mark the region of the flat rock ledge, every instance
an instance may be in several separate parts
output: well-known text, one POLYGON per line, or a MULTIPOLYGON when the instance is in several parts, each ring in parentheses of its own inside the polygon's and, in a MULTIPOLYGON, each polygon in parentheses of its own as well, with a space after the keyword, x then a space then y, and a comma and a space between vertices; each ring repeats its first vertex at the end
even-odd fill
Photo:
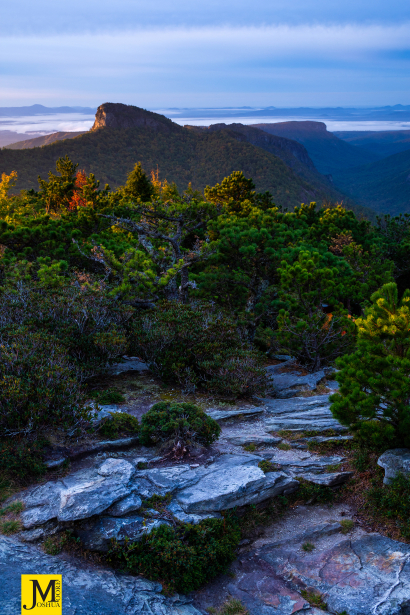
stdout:
POLYGON ((112 537, 121 542, 127 538, 136 540, 162 523, 169 523, 173 517, 184 522, 197 523, 207 517, 219 517, 221 511, 239 506, 258 503, 277 495, 290 494, 298 488, 299 483, 289 472, 275 471, 265 474, 258 466, 263 457, 247 454, 224 454, 210 464, 194 468, 187 464, 141 470, 137 469, 133 463, 124 459, 111 458, 59 480, 49 482, 26 491, 13 498, 24 502, 25 509, 21 514, 21 521, 24 529, 19 536, 24 540, 31 541, 40 539, 51 532, 71 527, 90 549, 104 551, 108 549, 112 537), (168 518, 158 520, 158 512, 141 507, 142 503, 155 495, 171 497, 167 510, 168 518))
MULTIPOLYGON (((224 588, 227 593, 242 602, 251 615, 341 615, 407 615, 410 611, 410 546, 376 534, 358 535, 356 531, 347 536, 339 522, 314 525, 302 533, 288 537, 241 554, 232 567, 233 577, 224 588), (310 606, 309 601, 302 596, 302 591, 319 596, 324 606, 320 608, 310 606), (307 542, 314 546, 311 552, 306 552, 303 547, 307 542)), ((209 597, 221 589, 216 580, 206 589, 209 597)), ((198 594, 196 598, 203 609, 204 601, 198 594)))
POLYGON ((88 567, 82 562, 68 562, 59 557, 53 557, 43 553, 33 546, 22 544, 11 538, 0 536, 0 611, 2 615, 16 615, 21 612, 20 596, 21 592, 21 574, 62 574, 63 615, 139 615, 143 613, 157 615, 200 615, 199 611, 195 609, 187 597, 175 595, 172 599, 161 594, 162 586, 158 583, 152 582, 139 577, 121 575, 109 570, 88 567))
POLYGON ((263 399, 265 407, 264 426, 266 431, 270 431, 277 432, 283 430, 287 431, 300 432, 312 430, 319 432, 330 430, 341 432, 346 430, 347 428, 341 425, 333 416, 330 409, 331 404, 328 395, 319 395, 308 397, 294 397, 290 399, 263 399))

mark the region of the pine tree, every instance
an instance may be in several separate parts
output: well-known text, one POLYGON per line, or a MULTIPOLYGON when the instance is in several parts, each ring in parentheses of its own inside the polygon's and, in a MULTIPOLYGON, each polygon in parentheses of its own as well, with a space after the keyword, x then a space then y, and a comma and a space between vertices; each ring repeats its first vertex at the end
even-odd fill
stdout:
POLYGON ((125 196, 130 197, 135 200, 139 200, 143 202, 147 202, 150 201, 155 192, 154 187, 142 168, 141 163, 139 161, 128 175, 127 181, 124 187, 123 192, 125 196))
POLYGON ((366 310, 365 317, 356 321, 358 336, 357 350, 352 354, 340 358, 336 363, 340 370, 336 377, 340 385, 340 392, 332 396, 332 414, 342 423, 360 434, 366 441, 378 446, 410 446, 410 290, 406 290, 399 302, 396 283, 388 283, 371 296, 372 306, 366 310))

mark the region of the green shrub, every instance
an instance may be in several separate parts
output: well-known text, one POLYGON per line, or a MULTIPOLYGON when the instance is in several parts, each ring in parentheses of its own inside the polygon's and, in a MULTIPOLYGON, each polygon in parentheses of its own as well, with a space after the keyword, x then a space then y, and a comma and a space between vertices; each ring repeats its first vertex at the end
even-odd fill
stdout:
POLYGON ((339 392, 331 396, 333 414, 341 423, 350 427, 367 446, 383 449, 410 445, 410 291, 406 290, 399 302, 396 283, 388 283, 371 296, 373 305, 365 311, 365 318, 357 319, 358 341, 356 353, 339 358, 336 363, 340 370, 336 376, 340 386, 339 392))
POLYGON ((110 388, 102 391, 92 391, 90 395, 98 404, 104 405, 108 405, 112 404, 121 403, 125 401, 125 397, 118 391, 114 388, 110 388))
POLYGON ((44 455, 44 449, 48 442, 43 439, 32 441, 23 440, 18 442, 9 438, 0 441, 0 475, 23 484, 28 484, 44 475, 47 469, 43 461, 44 455))
POLYGON ((127 413, 112 412, 110 417, 103 418, 98 429, 100 435, 112 439, 116 439, 125 436, 130 436, 138 434, 139 430, 139 423, 137 418, 127 413))
POLYGON ((0 342, 0 436, 14 436, 56 428, 63 429, 76 425, 80 420, 89 418, 89 412, 85 405, 85 397, 78 382, 73 376, 73 370, 62 347, 57 344, 54 338, 43 332, 35 332, 21 329, 3 336, 0 342))
POLYGON ((410 477, 404 475, 400 473, 393 479, 389 485, 374 485, 368 492, 366 496, 369 506, 371 506, 376 516, 385 517, 389 519, 395 519, 404 538, 410 538, 410 477))
POLYGON ((193 404, 187 403, 158 402, 141 418, 140 437, 141 444, 150 445, 161 443, 170 443, 184 447, 195 444, 210 446, 219 436, 221 429, 216 421, 210 417, 202 410, 193 404))
POLYGON ((198 303, 193 306, 166 302, 159 305, 157 309, 136 319, 131 334, 132 352, 144 358, 151 369, 166 381, 177 381, 187 390, 192 391, 198 386, 222 395, 236 397, 264 391, 267 385, 267 379, 263 364, 263 355, 252 349, 242 336, 234 320, 222 310, 217 310, 210 304, 198 303))
POLYGON ((302 546, 302 549, 306 552, 311 552, 316 548, 314 544, 309 542, 305 542, 302 546))
POLYGON ((109 559, 117 565, 134 574, 140 574, 152 580, 160 581, 168 592, 178 592, 187 593, 195 590, 219 574, 225 571, 235 557, 235 550, 239 543, 240 537, 240 531, 236 522, 230 518, 222 519, 207 519, 196 525, 188 524, 174 528, 164 525, 144 536, 139 542, 133 543, 128 542, 123 546, 114 543, 109 553, 109 559))
POLYGON ((59 288, 40 288, 31 283, 11 290, 0 287, 0 332, 7 333, 10 329, 24 325, 36 331, 51 335, 55 338, 57 344, 62 347, 69 363, 75 368, 77 378, 83 379, 99 372, 127 351, 127 342, 124 326, 133 313, 133 309, 128 306, 121 306, 100 289, 94 289, 86 285, 80 288, 76 284, 59 288))

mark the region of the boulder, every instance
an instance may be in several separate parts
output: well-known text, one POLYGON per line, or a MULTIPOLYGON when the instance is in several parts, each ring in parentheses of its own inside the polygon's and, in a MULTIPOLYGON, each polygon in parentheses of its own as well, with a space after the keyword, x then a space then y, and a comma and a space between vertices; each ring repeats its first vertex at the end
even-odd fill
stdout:
POLYGON ((211 514, 201 514, 185 513, 177 501, 174 500, 167 506, 167 510, 177 519, 183 523, 197 524, 205 519, 210 518, 221 518, 221 514, 214 512, 211 514))
POLYGON ((107 368, 106 372, 113 375, 118 375, 125 372, 131 371, 135 371, 140 372, 146 371, 149 369, 146 363, 138 359, 126 359, 107 368))
POLYGON ((111 570, 87 565, 84 561, 71 558, 69 563, 60 556, 51 556, 45 554, 32 545, 23 544, 10 537, 0 536, 0 611, 2 615, 15 615, 21 612, 21 574, 61 574, 63 583, 62 592, 63 615, 139 615, 143 613, 155 615, 200 615, 199 611, 192 606, 191 600, 183 596, 166 597, 162 592, 162 586, 156 582, 149 581, 143 578, 119 574, 111 570))
POLYGON ((321 457, 314 455, 303 455, 302 459, 295 458, 294 455, 286 455, 285 452, 279 451, 271 458, 272 463, 278 464, 281 469, 288 470, 294 472, 308 472, 321 473, 327 470, 328 467, 338 465, 343 462, 344 458, 339 456, 321 457))
POLYGON ((220 459, 209 467, 207 472, 196 482, 176 493, 176 499, 186 513, 204 513, 218 511, 248 504, 255 504, 276 495, 291 493, 298 488, 298 482, 294 479, 281 472, 273 472, 266 474, 257 466, 262 458, 256 456, 232 455, 222 455, 220 459))
POLYGON ((410 476, 410 450, 403 448, 401 449, 394 449, 388 450, 379 457, 377 464, 385 470, 384 484, 389 484, 398 473, 401 473, 410 476))
POLYGON ((323 370, 313 373, 305 375, 296 369, 291 372, 283 372, 281 371, 286 364, 269 366, 266 369, 269 376, 276 397, 283 399, 294 397, 304 391, 310 391, 314 390, 322 379, 325 378, 325 374, 323 370))
POLYGON ((131 492, 131 480, 136 472, 132 464, 122 459, 108 459, 98 466, 77 472, 60 480, 44 484, 28 491, 18 498, 23 501, 25 508, 21 515, 22 524, 26 530, 43 524, 52 519, 62 522, 73 521, 99 514, 116 502, 122 499, 131 492))
POLYGON ((308 397, 297 397, 285 400, 277 399, 264 399, 266 414, 264 418, 264 424, 265 430, 276 432, 282 430, 286 430, 298 432, 309 431, 315 431, 322 432, 331 429, 339 432, 347 429, 345 428, 333 416, 330 410, 330 405, 329 396, 325 395, 308 397))

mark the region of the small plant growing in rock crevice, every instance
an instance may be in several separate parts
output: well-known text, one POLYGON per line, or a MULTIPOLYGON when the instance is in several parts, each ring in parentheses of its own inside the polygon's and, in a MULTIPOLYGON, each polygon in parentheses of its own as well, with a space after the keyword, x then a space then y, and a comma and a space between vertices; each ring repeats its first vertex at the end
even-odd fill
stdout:
POLYGON ((21 523, 18 517, 19 513, 24 509, 23 503, 19 501, 15 501, 8 506, 4 508, 0 509, 0 533, 6 535, 10 535, 20 531, 21 527, 21 523))
POLYGON ((244 450, 248 452, 254 452, 256 449, 256 445, 254 443, 250 443, 250 444, 244 446, 244 450))
POLYGON ((1 523, 0 524, 0 533, 4 534, 5 535, 9 535, 13 534, 17 532, 21 529, 21 525, 19 521, 15 520, 11 520, 9 521, 5 521, 1 523))
POLYGON ((312 606, 319 608, 323 610, 327 610, 327 603, 323 601, 323 596, 319 593, 313 591, 303 590, 300 592, 303 598, 312 606))
POLYGON ((241 601, 233 598, 229 598, 219 609, 216 609, 211 607, 206 610, 212 615, 249 615, 249 611, 246 608, 241 601))
POLYGON ((267 460, 263 460, 258 463, 258 467, 265 473, 277 471, 277 469, 276 464, 273 463, 267 460))
POLYGON ((342 530, 341 530, 343 534, 347 534, 348 533, 354 529, 354 521, 353 521, 349 519, 343 519, 340 523, 342 530))
POLYGON ((311 552, 316 548, 314 544, 309 542, 307 542, 302 545, 302 549, 306 552, 311 552))
POLYGON ((277 448, 280 450, 286 451, 287 450, 291 450, 291 448, 292 448, 290 444, 286 442, 282 442, 277 445, 277 448))

